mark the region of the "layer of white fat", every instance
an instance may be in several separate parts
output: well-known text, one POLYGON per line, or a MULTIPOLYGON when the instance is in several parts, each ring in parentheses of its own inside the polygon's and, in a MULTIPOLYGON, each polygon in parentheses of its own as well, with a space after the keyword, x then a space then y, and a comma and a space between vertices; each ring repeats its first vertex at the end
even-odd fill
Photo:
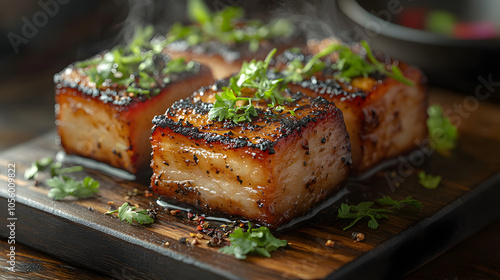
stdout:
POLYGON ((166 185, 176 189, 178 184, 191 187, 200 194, 203 204, 207 203, 226 209, 237 208, 250 216, 258 215, 259 210, 257 202, 259 194, 265 189, 266 175, 266 171, 262 170, 263 167, 248 154, 237 153, 231 150, 217 151, 202 147, 195 147, 188 143, 183 143, 165 136, 160 144, 161 155, 153 153, 153 161, 162 168, 154 171, 157 175, 161 174, 160 185, 166 185), (163 160, 169 164, 164 164, 163 160))
POLYGON ((58 123, 61 133, 61 137, 64 145, 68 146, 78 154, 85 157, 90 157, 99 160, 111 161, 113 163, 122 162, 118 166, 129 166, 132 164, 130 156, 127 151, 131 143, 129 141, 129 134, 127 126, 113 116, 111 109, 103 109, 101 104, 89 101, 80 97, 75 98, 68 96, 63 103, 59 105, 60 120, 58 123))

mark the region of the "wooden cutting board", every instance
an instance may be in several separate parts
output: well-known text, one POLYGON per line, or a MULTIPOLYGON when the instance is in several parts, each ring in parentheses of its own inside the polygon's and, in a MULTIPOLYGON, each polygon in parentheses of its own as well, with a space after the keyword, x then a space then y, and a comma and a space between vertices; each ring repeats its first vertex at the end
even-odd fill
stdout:
MULTIPOLYGON (((70 175, 77 180, 89 175, 101 182, 100 194, 88 199, 56 201, 47 198, 48 189, 43 182, 49 174, 41 173, 37 182, 23 180, 24 171, 34 160, 47 156, 55 156, 61 149, 56 143, 56 134, 53 132, 0 153, 0 209, 7 214, 9 192, 7 186, 9 169, 15 166, 16 202, 15 207, 16 241, 56 256, 71 263, 122 279, 245 279, 387 279, 401 276, 417 268, 460 241, 500 217, 500 158, 499 139, 485 132, 485 124, 476 125, 478 115, 490 116, 490 130, 499 124, 491 120, 491 116, 500 116, 500 111, 495 107, 488 107, 462 123, 459 147, 446 157, 434 152, 423 161, 417 160, 422 150, 415 151, 364 178, 354 178, 313 217, 277 232, 276 236, 289 242, 289 248, 272 252, 272 258, 250 256, 245 260, 237 260, 232 256, 219 253, 218 248, 206 246, 207 239, 202 239, 198 245, 180 243, 181 238, 192 240, 190 233, 197 233, 197 223, 186 218, 186 212, 174 216, 168 211, 160 209, 155 223, 148 226, 135 226, 119 221, 114 215, 106 215, 111 200, 118 206, 127 201, 145 208, 157 207, 156 198, 143 195, 148 189, 147 181, 127 181, 90 168, 70 175), (387 194, 396 199, 402 199, 409 195, 421 201, 424 206, 421 211, 407 206, 390 215, 389 219, 379 221, 380 227, 375 230, 368 228, 365 219, 347 231, 341 230, 351 222, 336 218, 336 210, 342 202, 356 203, 379 198, 387 194), (417 173, 422 170, 443 176, 441 186, 433 190, 426 189, 418 184, 417 173), (365 241, 355 243, 351 236, 353 231, 365 233, 365 241), (387 182, 389 174, 400 183, 395 185, 387 182), (325 246, 327 239, 335 242, 334 248, 325 246), (136 188, 138 195, 126 198, 136 188)), ((442 94, 433 100, 446 106, 453 104, 442 94)), ((0 235, 7 238, 10 232, 2 225, 0 235)))

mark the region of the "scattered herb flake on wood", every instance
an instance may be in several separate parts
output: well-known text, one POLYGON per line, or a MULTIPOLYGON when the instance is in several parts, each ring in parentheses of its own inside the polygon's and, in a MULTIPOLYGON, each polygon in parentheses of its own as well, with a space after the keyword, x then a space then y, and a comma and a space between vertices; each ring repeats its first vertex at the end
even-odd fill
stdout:
POLYGON ((74 179, 64 176, 57 176, 46 180, 48 186, 52 187, 48 193, 48 197, 56 200, 60 200, 65 198, 68 196, 72 196, 78 198, 83 198, 88 197, 99 192, 99 182, 90 177, 86 177, 81 181, 75 181, 74 179))
MULTIPOLYGON (((377 219, 388 219, 387 213, 391 213, 394 211, 392 209, 380 208, 371 207, 376 203, 371 201, 365 201, 367 202, 362 202, 356 205, 350 205, 346 203, 342 203, 338 211, 337 218, 348 219, 355 219, 346 227, 342 230, 347 230, 356 224, 360 220, 364 218, 369 218, 368 227, 376 230, 379 226, 377 219)), ((398 201, 393 199, 389 196, 385 196, 377 200, 377 203, 384 206, 390 206, 393 208, 400 209, 404 203, 413 206, 418 209, 422 209, 422 204, 418 201, 409 196, 402 200, 398 201)))
POLYGON ((438 105, 432 105, 427 109, 428 115, 427 124, 429 135, 429 139, 431 140, 431 144, 438 152, 442 154, 446 154, 456 146, 458 135, 458 131, 457 129, 446 116, 444 116, 442 107, 438 105))
POLYGON ((419 180, 418 182, 423 186, 428 189, 436 189, 439 185, 441 181, 442 177, 438 175, 433 176, 435 175, 428 174, 424 171, 420 171, 418 174, 419 180))
POLYGON ((281 247, 287 246, 287 241, 278 239, 272 235, 268 227, 252 228, 250 224, 247 231, 243 231, 241 227, 235 229, 233 233, 229 234, 229 239, 232 244, 218 250, 223 253, 235 255, 236 259, 246 259, 248 253, 253 253, 268 257, 271 257, 270 251, 271 252, 281 247))
POLYGON ((126 202, 116 210, 106 212, 105 214, 112 214, 117 212, 118 216, 121 221, 126 221, 131 224, 136 224, 134 223, 143 224, 150 224, 154 222, 154 219, 149 215, 147 210, 144 209, 140 210, 136 210, 136 206, 131 206, 126 202))

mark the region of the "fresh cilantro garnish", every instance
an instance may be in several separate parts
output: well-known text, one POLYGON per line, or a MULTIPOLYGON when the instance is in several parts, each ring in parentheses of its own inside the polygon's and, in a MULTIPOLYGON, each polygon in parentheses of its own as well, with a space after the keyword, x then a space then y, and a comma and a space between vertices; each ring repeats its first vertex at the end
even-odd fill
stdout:
POLYGON ((391 65, 391 71, 387 70, 386 65, 378 61, 374 56, 367 42, 363 40, 360 42, 367 52, 367 56, 369 60, 375 67, 378 71, 400 82, 410 86, 414 86, 414 82, 404 76, 398 66, 394 65, 391 65))
POLYGON ((75 166, 64 168, 62 168, 62 163, 60 162, 55 162, 50 165, 50 169, 51 177, 57 176, 63 174, 71 173, 76 172, 83 171, 83 166, 75 166))
POLYGON ((238 123, 244 121, 251 121, 251 117, 258 115, 255 108, 251 102, 252 98, 236 97, 232 89, 228 88, 219 95, 215 95, 216 101, 213 107, 209 112, 209 120, 215 120, 222 121, 226 119, 231 119, 234 123, 238 123), (236 103, 239 101, 244 101, 246 105, 237 106, 236 103))
POLYGON ((223 253, 235 255, 236 259, 246 259, 246 255, 250 253, 255 253, 267 257, 271 257, 270 253, 278 248, 287 246, 287 241, 278 239, 272 235, 270 231, 267 227, 253 228, 249 224, 249 228, 246 232, 241 228, 235 229, 233 233, 229 234, 229 239, 232 244, 218 250, 223 253))
POLYGON ((438 187, 440 182, 441 182, 441 176, 437 175, 435 176, 430 174, 426 174, 426 172, 425 171, 421 171, 418 173, 419 181, 417 182, 423 186, 428 189, 434 189, 438 187))
POLYGON ((98 88, 106 84, 108 85, 115 84, 125 87, 126 91, 135 95, 145 95, 149 97, 157 94, 161 91, 161 87, 170 82, 169 74, 189 71, 193 71, 194 67, 194 62, 188 62, 187 64, 183 58, 171 59, 162 52, 167 43, 164 39, 155 38, 151 39, 154 31, 152 26, 148 26, 144 28, 138 28, 134 37, 126 47, 118 46, 103 55, 81 62, 76 63, 75 67, 80 68, 98 88))
POLYGON ((342 45, 335 44, 331 44, 316 54, 304 65, 302 63, 299 59, 295 59, 288 63, 286 68, 283 72, 285 84, 291 82, 301 82, 305 78, 311 77, 315 73, 325 68, 325 63, 320 60, 322 58, 330 54, 338 49, 342 45))
POLYGON ((399 209, 401 208, 403 204, 406 204, 414 207, 420 210, 424 206, 419 201, 415 199, 410 196, 408 196, 404 199, 399 201, 395 200, 389 196, 385 196, 376 200, 378 204, 383 205, 390 206, 394 208, 399 209))
POLYGON ((53 163, 53 159, 50 157, 47 157, 34 161, 31 166, 25 170, 24 177, 27 180, 35 179, 39 171, 42 171, 53 163))
POLYGON ((427 124, 429 135, 431 141, 431 145, 440 153, 446 153, 455 147, 458 134, 458 130, 451 122, 448 118, 443 115, 443 111, 440 105, 432 105, 427 109, 428 115, 427 124))
POLYGON ((150 216, 148 215, 147 210, 144 209, 140 210, 136 210, 136 206, 131 206, 126 202, 116 210, 110 211, 105 214, 119 213, 118 214, 118 218, 122 221, 126 220, 128 223, 133 224, 136 222, 140 224, 150 224, 154 222, 154 219, 150 216))
POLYGON ((293 31, 293 26, 289 21, 282 19, 274 20, 267 24, 265 24, 259 20, 251 20, 241 24, 245 12, 240 7, 228 6, 220 11, 213 13, 207 7, 203 0, 190 0, 188 3, 188 17, 197 24, 186 26, 179 23, 173 25, 167 35, 167 42, 172 42, 183 38, 191 46, 204 42, 215 40, 227 44, 232 44, 246 42, 249 44, 249 49, 253 52, 258 50, 260 41, 277 37, 287 37, 291 35, 293 31))
POLYGON ((395 65, 391 65, 391 71, 386 70, 386 65, 378 61, 373 55, 369 46, 366 41, 361 41, 362 46, 366 49, 368 61, 360 55, 355 53, 347 46, 337 43, 333 43, 322 50, 315 55, 304 65, 297 58, 288 63, 287 67, 283 72, 285 82, 299 82, 311 76, 315 73, 324 69, 326 65, 320 59, 337 51, 338 57, 336 62, 331 65, 332 68, 338 71, 334 74, 337 79, 341 79, 346 82, 350 82, 352 78, 361 76, 366 77, 373 72, 378 71, 400 82, 413 86, 414 82, 403 76, 400 69, 395 65))
POLYGON ((345 219, 354 219, 354 221, 342 230, 346 230, 353 226, 360 220, 366 217, 371 218, 368 222, 368 227, 375 229, 379 226, 377 219, 388 218, 388 217, 385 213, 390 213, 393 211, 388 209, 383 209, 371 208, 375 202, 362 202, 356 205, 349 205, 343 202, 338 210, 338 217, 345 219))
POLYGON ((39 172, 49 168, 51 177, 44 182, 49 186, 52 187, 47 196, 55 200, 60 200, 68 196, 73 196, 79 198, 87 197, 99 192, 99 182, 90 177, 86 177, 81 181, 75 181, 74 179, 61 175, 64 174, 83 171, 83 166, 74 166, 63 168, 61 162, 56 162, 50 157, 45 157, 34 162, 31 167, 26 170, 24 175, 26 180, 35 179, 39 172))
POLYGON ((83 166, 75 166, 64 168, 62 168, 62 162, 56 162, 50 157, 46 157, 33 162, 32 165, 25 171, 24 178, 27 180, 33 179, 37 177, 39 171, 44 171, 48 167, 50 170, 51 177, 63 174, 81 171, 83 170, 83 166))
POLYGON ((268 68, 272 58, 276 54, 276 49, 272 49, 264 61, 254 59, 248 63, 244 62, 239 73, 231 78, 230 81, 229 87, 234 90, 237 95, 240 96, 242 88, 251 88, 256 89, 255 98, 261 100, 268 100, 268 107, 275 107, 277 104, 282 105, 286 99, 281 95, 282 87, 281 88, 283 79, 269 79, 267 75, 268 68))
MULTIPOLYGON (((380 208, 373 208, 374 202, 368 201, 366 202, 362 202, 356 205, 350 205, 346 203, 342 203, 338 211, 338 218, 349 219, 355 219, 347 226, 342 230, 347 230, 353 226, 360 220, 364 218, 369 218, 368 227, 376 230, 379 226, 377 219, 386 219, 389 217, 385 214, 394 212, 390 209, 380 208)), ((403 204, 407 204, 413 206, 418 209, 422 209, 422 204, 418 201, 414 199, 410 196, 400 201, 395 200, 388 196, 385 196, 377 200, 377 203, 382 205, 389 206, 393 208, 400 209, 403 204)))
POLYGON ((212 108, 209 112, 209 119, 221 121, 228 119, 236 123, 243 121, 251 121, 251 117, 257 116, 257 112, 252 103, 253 100, 267 100, 269 108, 278 105, 282 105, 285 101, 293 101, 282 96, 281 93, 282 79, 268 79, 267 72, 270 62, 276 51, 274 48, 267 56, 264 61, 256 60, 255 59, 249 62, 244 62, 239 73, 230 79, 228 87, 225 87, 221 93, 215 96, 216 100, 212 108), (243 88, 256 90, 253 97, 241 97, 243 88), (239 102, 243 102, 242 106, 239 102))
POLYGON ((335 64, 332 65, 333 70, 334 69, 339 71, 335 73, 337 79, 341 79, 347 82, 350 82, 352 78, 361 76, 366 77, 377 70, 375 66, 371 64, 359 55, 351 51, 350 47, 339 45, 338 52, 338 59, 335 64))
POLYGON ((59 200, 63 199, 68 196, 73 196, 78 198, 82 198, 87 197, 99 192, 99 182, 90 177, 86 177, 81 181, 76 181, 71 178, 64 176, 58 176, 45 180, 48 186, 52 187, 47 196, 55 200, 59 200))

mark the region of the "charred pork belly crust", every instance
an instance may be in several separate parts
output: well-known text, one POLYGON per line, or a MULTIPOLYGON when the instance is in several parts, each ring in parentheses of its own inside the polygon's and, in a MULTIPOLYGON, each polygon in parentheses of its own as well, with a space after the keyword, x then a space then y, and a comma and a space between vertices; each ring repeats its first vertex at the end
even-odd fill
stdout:
MULTIPOLYGON (((417 147, 427 136, 426 118, 427 98, 426 79, 422 72, 415 68, 401 62, 396 62, 404 76, 413 81, 413 86, 406 85, 391 78, 378 73, 370 76, 353 78, 349 84, 334 78, 334 70, 330 67, 308 79, 298 83, 288 85, 293 90, 299 90, 310 97, 322 97, 334 103, 342 111, 351 142, 353 166, 353 170, 358 173, 368 170, 384 160, 395 157, 417 147)), ((298 55, 294 56, 287 51, 278 60, 278 64, 284 64, 288 61, 296 58, 305 59, 305 55, 298 55)), ((317 44, 309 45, 309 52, 313 54, 318 52, 326 45, 317 44)))
POLYGON ((155 115, 160 114, 175 101, 188 96, 204 85, 211 84, 213 80, 210 70, 205 66, 199 64, 199 70, 195 73, 188 72, 171 75, 171 81, 155 96, 136 95, 127 92, 126 88, 115 86, 97 89, 94 83, 90 82, 89 77, 85 75, 77 68, 70 66, 54 76, 56 92, 56 123, 62 146, 67 153, 90 158, 133 173, 137 173, 149 168, 151 150, 149 139, 150 135, 151 121, 155 115))
POLYGON ((153 150, 151 164, 153 171, 151 186, 154 191, 170 201, 186 203, 206 212, 220 212, 254 221, 262 225, 277 227, 293 218, 307 213, 315 204, 336 191, 349 174, 351 160, 349 136, 346 130, 341 111, 332 103, 320 97, 310 98, 299 93, 293 94, 294 102, 285 102, 283 110, 278 112, 268 107, 266 101, 256 104, 258 115, 252 121, 235 124, 228 120, 221 122, 209 121, 208 113, 212 106, 215 90, 205 89, 186 99, 176 102, 165 114, 154 117, 151 141, 153 150))

